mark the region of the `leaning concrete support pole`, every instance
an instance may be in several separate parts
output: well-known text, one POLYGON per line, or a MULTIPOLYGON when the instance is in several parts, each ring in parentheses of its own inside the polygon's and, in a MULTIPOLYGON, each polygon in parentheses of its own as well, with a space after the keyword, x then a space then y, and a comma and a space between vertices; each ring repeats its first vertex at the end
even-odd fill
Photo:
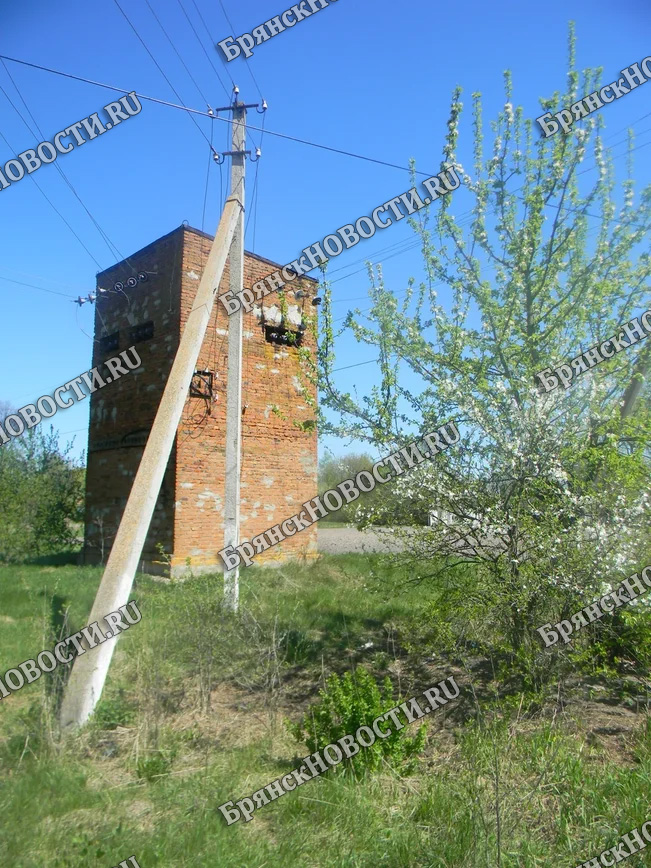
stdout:
MULTIPOLYGON (((136 570, 139 562, 198 358, 242 206, 236 195, 231 195, 226 203, 210 253, 168 379, 92 609, 88 623, 97 621, 105 634, 112 632, 104 617, 128 602, 136 570)), ((65 693, 60 713, 60 723, 63 731, 81 726, 91 714, 101 695, 117 639, 116 635, 76 658, 65 693)))

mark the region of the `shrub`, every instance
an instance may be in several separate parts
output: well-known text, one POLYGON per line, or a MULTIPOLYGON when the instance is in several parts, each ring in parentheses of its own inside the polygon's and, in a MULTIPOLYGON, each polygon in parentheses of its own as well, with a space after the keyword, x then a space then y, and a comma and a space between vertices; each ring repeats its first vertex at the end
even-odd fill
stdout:
POLYGON ((131 722, 135 715, 135 708, 124 698, 124 693, 121 689, 117 697, 110 699, 102 699, 97 705, 95 709, 93 719, 97 726, 106 730, 114 730, 119 726, 123 726, 131 722))
POLYGON ((162 750, 150 751, 148 755, 143 755, 138 758, 136 764, 136 773, 138 778, 146 780, 151 783, 160 777, 167 775, 171 768, 177 752, 174 747, 170 750, 162 750))
MULTIPOLYGON (((336 674, 331 675, 326 682, 326 688, 320 691, 321 699, 311 707, 301 721, 290 726, 290 731, 297 741, 305 742, 311 752, 322 749, 345 735, 354 735, 360 726, 370 726, 375 719, 396 705, 392 697, 393 691, 390 679, 386 677, 380 687, 372 675, 362 667, 358 667, 354 672, 347 672, 341 678, 336 674)), ((341 763, 341 767, 350 771, 356 776, 377 770, 385 761, 405 773, 412 770, 417 756, 425 744, 426 727, 422 724, 415 736, 409 737, 406 729, 397 730, 393 727, 390 735, 383 739, 377 738, 373 745, 367 748, 360 747, 359 753, 341 763)), ((398 711, 400 721, 406 724, 406 718, 398 711)))
POLYGON ((41 428, 34 428, 0 447, 0 563, 13 563, 44 556, 77 546, 83 505, 84 471, 70 457, 71 443, 61 450, 57 436, 52 426, 48 434, 41 428))

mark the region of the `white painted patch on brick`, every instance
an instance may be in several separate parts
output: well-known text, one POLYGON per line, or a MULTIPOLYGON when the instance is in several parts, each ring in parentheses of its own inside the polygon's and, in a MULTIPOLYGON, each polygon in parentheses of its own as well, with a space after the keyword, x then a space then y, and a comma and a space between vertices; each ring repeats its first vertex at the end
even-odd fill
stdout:
POLYGON ((261 480, 265 487, 269 488, 274 484, 275 480, 275 479, 271 477, 265 476, 261 480))
MULTIPOLYGON (((280 307, 276 305, 272 305, 268 307, 264 306, 262 308, 266 322, 276 325, 280 325, 282 320, 282 313, 280 307)), ((298 326, 302 321, 302 315, 298 305, 290 305, 287 305, 287 318, 290 324, 298 326)), ((259 317, 260 313, 256 312, 254 307, 254 313, 259 317)))
POLYGON ((278 374, 281 372, 277 369, 271 369, 270 373, 271 372, 273 374, 278 374))
POLYGON ((296 390, 300 394, 302 394, 304 390, 303 385, 299 377, 298 378, 295 374, 292 378, 292 382, 296 390))
POLYGON ((182 482, 180 485, 181 488, 191 489, 194 487, 194 483, 190 482, 182 482))
POLYGON ((313 456, 308 454, 304 454, 299 457, 300 463, 305 471, 308 475, 312 473, 316 470, 316 462, 313 456))
POLYGON ((263 306, 262 311, 263 309, 264 317, 266 322, 271 324, 280 325, 282 317, 281 311, 279 307, 275 305, 271 305, 273 306, 267 307, 263 306))
POLYGON ((216 333, 221 336, 226 336, 228 333, 228 331, 224 329, 218 328, 216 328, 216 333))
POLYGON ((198 281, 200 279, 198 275, 192 270, 188 272, 186 272, 186 273, 188 277, 192 280, 198 281))
POLYGON ((207 507, 216 511, 221 512, 223 511, 223 501, 221 495, 220 495, 207 489, 203 492, 197 494, 197 499, 194 504, 201 512, 205 512, 204 507, 207 507))
POLYGON ((245 339, 249 339, 252 338, 254 333, 250 331, 243 331, 243 336, 245 339))
POLYGON ((257 363, 255 367, 259 370, 266 370, 266 365, 261 363, 257 363))
POLYGON ((288 305, 288 319, 292 324, 297 326, 301 324, 302 320, 302 316, 301 311, 297 305, 288 305))

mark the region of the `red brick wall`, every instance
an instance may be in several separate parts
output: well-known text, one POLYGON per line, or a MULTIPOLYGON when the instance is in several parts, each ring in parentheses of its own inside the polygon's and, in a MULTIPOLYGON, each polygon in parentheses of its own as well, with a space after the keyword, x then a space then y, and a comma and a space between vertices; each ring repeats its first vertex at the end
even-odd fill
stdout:
MULTIPOLYGON (((272 345, 266 341, 259 317, 253 312, 244 315, 242 400, 244 409, 242 430, 241 539, 249 539, 295 513, 303 502, 317 495, 317 431, 304 432, 293 424, 315 419, 315 411, 298 391, 304 382, 315 401, 317 394, 301 370, 297 347, 272 345)), ((196 367, 215 371, 216 400, 211 407, 201 398, 188 398, 177 438, 176 508, 174 565, 189 556, 193 565, 218 564, 217 553, 223 546, 223 509, 228 315, 220 302, 216 303, 196 367)), ((186 321, 211 241, 193 230, 186 230, 181 307, 181 323, 186 321)), ((258 557, 260 562, 301 554, 309 555, 316 552, 316 529, 303 531, 258 557)), ((274 264, 246 254, 244 266, 244 287, 250 286, 276 269, 274 264)), ((286 293, 288 305, 301 305, 310 317, 316 312, 310 301, 316 293, 314 280, 295 281, 307 295, 298 303, 291 292, 286 293)), ((266 311, 279 303, 275 292, 262 301, 266 311)), ((302 346, 314 350, 314 338, 308 328, 302 346)), ((221 294, 229 289, 228 263, 219 290, 221 294)))
MULTIPOLYGON (((125 375, 91 395, 86 492, 85 561, 95 562, 108 556, 143 450, 142 446, 114 447, 127 435, 147 431, 151 428, 179 341, 179 301, 182 260, 182 233, 176 230, 97 276, 97 286, 112 290, 117 280, 125 284, 124 292, 97 293, 92 366, 98 365, 132 345, 129 333, 131 327, 150 320, 154 322, 153 339, 134 344, 142 360, 142 367, 125 375), (119 330, 119 351, 103 352, 98 339, 119 330), (132 289, 126 287, 126 279, 139 271, 148 272, 148 280, 132 289)), ((160 560, 155 546, 161 542, 169 551, 173 544, 175 459, 171 457, 143 553, 145 561, 160 560)))
MULTIPOLYGON (((97 277, 99 286, 107 288, 141 270, 155 272, 145 284, 97 299, 95 338, 120 330, 120 350, 130 347, 128 327, 153 319, 154 338, 135 344, 144 366, 92 395, 86 502, 86 560, 97 561, 103 545, 106 558, 143 451, 141 447, 115 447, 126 434, 150 429, 196 289, 212 240, 196 230, 183 226, 97 277)), ((298 348, 268 344, 258 314, 245 314, 243 362, 243 437, 241 505, 241 539, 248 539, 297 512, 302 502, 316 495, 317 431, 303 431, 293 424, 315 419, 315 410, 300 392, 303 383, 315 401, 315 390, 301 370, 298 348)), ((188 560, 195 571, 221 566, 216 553, 223 547, 224 457, 228 317, 222 305, 216 302, 196 368, 214 371, 213 401, 189 396, 142 557, 148 568, 163 567, 157 545, 162 545, 170 557, 174 572, 182 573, 188 560)), ((261 562, 293 556, 316 554, 316 529, 304 531, 259 557, 261 562)), ((246 253, 243 284, 247 287, 276 269, 275 264, 246 253)), ((310 302, 315 293, 315 282, 304 277, 294 285, 302 288, 307 296, 299 301, 288 291, 287 302, 295 314, 300 306, 308 316, 316 313, 310 302)), ((275 292, 263 300, 264 315, 269 318, 278 302, 275 292)), ((117 352, 102 353, 96 341, 92 365, 99 364, 117 352)), ((302 346, 314 351, 314 338, 308 328, 302 346)), ((228 290, 228 263, 220 287, 220 293, 228 290)))

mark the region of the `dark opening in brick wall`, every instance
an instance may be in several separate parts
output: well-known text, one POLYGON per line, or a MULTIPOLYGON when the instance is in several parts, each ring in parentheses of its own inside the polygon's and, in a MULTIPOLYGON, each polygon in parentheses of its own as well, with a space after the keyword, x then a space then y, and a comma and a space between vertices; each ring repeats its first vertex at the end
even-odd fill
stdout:
POLYGON ((131 328, 129 332, 129 341, 131 345, 153 338, 154 334, 154 321, 149 321, 137 325, 131 328))
POLYGON ((303 331, 287 329, 281 326, 269 325, 264 325, 265 335, 265 340, 270 343, 287 346, 301 346, 303 338, 303 331))
POLYGON ((100 347, 102 354, 117 351, 119 347, 119 330, 109 335, 100 338, 100 347))

